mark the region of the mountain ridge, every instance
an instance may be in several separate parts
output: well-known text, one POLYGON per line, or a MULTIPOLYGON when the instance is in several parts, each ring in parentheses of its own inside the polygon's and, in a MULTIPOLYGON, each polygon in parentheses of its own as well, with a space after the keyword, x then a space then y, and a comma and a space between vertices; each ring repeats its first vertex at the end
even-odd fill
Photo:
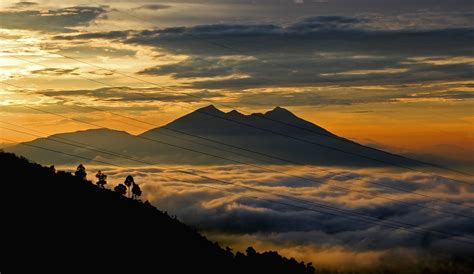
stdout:
POLYGON ((4 191, 11 193, 21 193, 21 198, 12 195, 2 200, 3 208, 15 206, 15 210, 4 210, 1 215, 4 223, 3 245, 8 251, 3 257, 4 267, 10 267, 18 272, 34 267, 36 271, 51 273, 64 273, 66 269, 72 269, 90 272, 119 273, 150 273, 154 272, 185 273, 262 273, 266 270, 276 274, 313 274, 315 269, 310 265, 280 256, 275 252, 258 253, 250 246, 245 254, 238 252, 234 255, 229 248, 223 249, 216 243, 210 241, 194 229, 182 223, 175 217, 171 217, 165 212, 160 211, 149 203, 131 199, 110 190, 97 187, 91 182, 69 173, 32 163, 25 158, 19 158, 13 154, 0 152, 0 165, 9 171, 4 176, 5 181, 16 182, 4 185, 4 191))
MULTIPOLYGON (((95 153, 61 146, 53 145, 52 138, 70 138, 76 141, 119 153, 123 153, 139 159, 145 159, 161 164, 229 164, 229 161, 223 161, 222 158, 257 163, 253 151, 304 164, 336 166, 358 166, 375 167, 388 166, 382 162, 409 165, 413 165, 413 161, 403 160, 400 156, 368 147, 338 136, 319 126, 300 118, 285 108, 277 107, 264 113, 254 113, 246 115, 234 110, 225 113, 211 104, 182 116, 163 126, 150 129, 138 135, 131 135, 126 132, 107 129, 93 129, 74 133, 56 134, 48 138, 51 140, 35 140, 26 144, 33 144, 56 148, 62 151, 77 153, 89 158, 104 157, 95 153), (235 147, 246 148, 245 155, 237 156, 233 153, 237 151, 235 147), (222 144, 230 144, 232 148, 224 150, 217 148, 215 142, 222 144), (369 158, 381 158, 381 161, 374 161, 369 158), (211 155, 221 156, 220 159, 211 155)), ((18 145, 4 150, 29 157, 38 162, 50 164, 56 164, 52 160, 56 159, 59 163, 70 162, 63 157, 58 157, 51 154, 40 151, 22 145, 18 145)))

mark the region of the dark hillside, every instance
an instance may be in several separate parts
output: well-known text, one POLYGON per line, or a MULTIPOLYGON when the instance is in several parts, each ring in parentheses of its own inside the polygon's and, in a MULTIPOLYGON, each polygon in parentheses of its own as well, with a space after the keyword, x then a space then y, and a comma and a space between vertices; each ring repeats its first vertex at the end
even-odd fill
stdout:
POLYGON ((3 254, 1 261, 2 271, 24 272, 27 268, 39 273, 61 272, 66 273, 76 272, 89 273, 105 272, 153 273, 314 273, 314 268, 282 257, 275 252, 257 253, 250 247, 246 255, 240 254, 235 255, 208 240, 193 229, 157 209, 148 203, 129 199, 112 191, 100 188, 71 174, 38 165, 9 153, 0 153, 0 162, 2 169, 2 239, 3 254))

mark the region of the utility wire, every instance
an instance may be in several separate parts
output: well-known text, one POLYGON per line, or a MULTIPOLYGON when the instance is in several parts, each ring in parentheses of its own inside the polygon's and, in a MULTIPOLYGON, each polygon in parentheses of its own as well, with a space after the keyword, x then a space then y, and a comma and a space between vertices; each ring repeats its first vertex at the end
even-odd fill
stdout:
MULTIPOLYGON (((126 155, 113 152, 88 145, 79 142, 75 142, 65 138, 55 137, 53 138, 46 138, 44 140, 55 142, 85 149, 98 152, 104 154, 129 160, 150 165, 155 165, 158 163, 153 163, 133 158, 126 155)), ((437 208, 414 204, 403 201, 385 196, 373 194, 369 194, 365 192, 360 190, 337 186, 333 185, 332 187, 346 191, 358 192, 366 196, 371 196, 380 198, 400 203, 406 205, 435 211, 451 216, 456 216, 470 219, 474 219, 474 217, 462 214, 449 212, 438 209, 437 208)), ((274 172, 293 177, 303 180, 312 182, 320 185, 324 185, 324 182, 297 175, 293 175, 286 172, 280 171, 243 162, 238 162, 238 163, 249 166, 272 172, 274 172)), ((19 133, 28 135, 40 138, 44 138, 43 136, 0 126, 1 128, 19 133)), ((2 121, 1 123, 9 124, 10 125, 20 127, 32 131, 39 132, 25 127, 2 121)), ((226 158, 228 161, 235 162, 234 160, 226 158)))
MULTIPOLYGON (((206 154, 206 155, 220 159, 261 169, 291 176, 301 179, 319 184, 323 184, 325 182, 313 180, 306 177, 288 174, 285 172, 280 171, 260 166, 247 163, 247 162, 238 161, 208 153, 203 152, 195 150, 190 150, 197 153, 206 154)), ((418 193, 405 190, 401 188, 393 187, 378 183, 374 182, 369 182, 369 183, 387 188, 390 188, 401 191, 411 194, 420 196, 434 200, 436 200, 435 198, 428 195, 418 193)), ((41 112, 57 116, 63 118, 72 120, 77 122, 84 123, 84 121, 47 111, 27 106, 23 106, 23 107, 35 110, 41 112)), ((450 214, 459 215, 468 218, 472 218, 472 217, 461 214, 447 212, 437 209, 414 204, 413 206, 426 208, 441 212, 446 214, 450 214)), ((184 139, 185 141, 197 143, 197 144, 215 149, 223 150, 223 149, 222 148, 218 148, 201 143, 184 139)), ((336 186, 334 187, 345 190, 359 192, 367 196, 367 193, 358 190, 354 190, 342 187, 336 186)), ((390 200, 397 201, 404 204, 411 205, 410 203, 405 202, 379 195, 378 197, 383 197, 390 200)), ((456 203, 449 200, 441 199, 449 203, 464 207, 465 205, 460 203, 456 203)), ((172 144, 164 142, 160 142, 163 144, 188 150, 188 149, 181 146, 176 146, 172 144)), ((246 155, 241 154, 228 150, 224 150, 225 151, 241 156, 252 159, 246 155)), ((85 123, 99 128, 102 126, 87 122, 85 123)), ((96 110, 100 110, 99 108, 89 107, 96 110)), ((183 139, 176 136, 171 136, 174 138, 183 139)), ((194 137, 200 137, 194 135, 188 134, 194 137)), ((301 163, 299 163, 292 163, 297 165, 301 163)), ((247 151, 253 152, 251 149, 247 151)), ((378 195, 370 195, 376 197, 378 195)), ((147 162, 146 162, 146 164, 152 164, 147 162)), ((264 155, 267 156, 272 156, 270 155, 264 155)), ((72 106, 67 106, 70 108, 72 106)), ((106 112, 107 111, 101 110, 102 111, 106 112)), ((18 86, 14 86, 18 88, 18 86)))
MULTIPOLYGON (((418 161, 416 160, 412 160, 414 159, 406 158, 413 161, 418 161)), ((448 169, 455 172, 456 172, 458 171, 454 170, 448 169)), ((449 170, 443 167, 440 167, 447 170, 449 170)), ((263 118, 267 118, 269 117, 265 117, 263 118)), ((280 122, 282 121, 277 121, 280 122)), ((399 156, 402 157, 404 156, 399 156)), ((422 163, 424 162, 419 162, 422 163)), ((369 146, 368 148, 370 148, 369 146)), ((373 149, 372 147, 371 149, 373 149)), ((381 152, 383 152, 382 150, 381 152)), ((384 153, 386 153, 385 151, 384 153)), ((396 156, 398 156, 397 154, 396 156)))
MULTIPOLYGON (((264 153, 245 148, 232 145, 213 139, 193 134, 188 133, 165 126, 160 128, 167 130, 194 138, 202 139, 211 142, 236 149, 273 159, 279 160, 279 161, 295 165, 305 165, 305 164, 264 153)), ((178 139, 197 144, 206 147, 226 152, 253 160, 264 162, 268 164, 275 164, 275 163, 246 155, 218 147, 208 145, 197 141, 179 137, 180 136, 166 134, 163 132, 154 132, 157 134, 168 136, 178 139)), ((393 199, 388 197, 374 194, 369 194, 361 190, 351 189, 335 185, 333 185, 334 188, 344 190, 356 192, 369 196, 379 197, 409 205, 429 209, 447 214, 452 214, 457 215, 459 214, 444 211, 431 207, 409 203, 397 199, 393 199)), ((237 164, 242 164, 264 170, 282 174, 288 176, 315 183, 322 186, 325 182, 316 180, 303 176, 296 175, 270 168, 252 164, 252 163, 238 161, 237 164)), ((391 186, 380 183, 370 181, 366 183, 382 187, 387 188, 435 200, 438 199, 429 195, 418 193, 398 187, 391 186)), ((99 111, 107 112, 118 115, 121 117, 139 121, 140 120, 120 114, 99 109, 99 108, 92 107, 92 109, 99 111)), ((448 200, 444 200, 451 204, 461 206, 465 206, 464 204, 452 202, 448 200)), ((315 170, 326 171, 331 170, 318 167, 313 167, 315 170)), ((474 218, 474 217, 461 214, 460 216, 468 218, 474 218)), ((236 163, 236 161, 232 159, 226 158, 227 161, 236 163)), ((157 125, 146 122, 142 122, 156 126, 157 125)), ((349 177, 347 174, 341 177, 349 177)), ((89 108, 86 105, 85 108, 89 108)))
MULTIPOLYGON (((250 124, 219 115, 200 110, 197 110, 197 112, 220 119, 262 131, 268 132, 276 135, 306 143, 327 149, 354 156, 366 159, 371 161, 393 166, 403 169, 420 172, 421 173, 432 175, 433 173, 417 169, 409 166, 375 158, 364 154, 348 151, 335 147, 308 140, 304 138, 297 137, 269 129, 263 128, 250 124)), ((84 61, 80 59, 57 53, 53 53, 65 58, 91 66, 119 74, 119 75, 139 81, 164 89, 161 85, 127 74, 118 72, 104 67, 84 61)), ((308 128, 281 121, 277 120, 261 115, 253 115, 261 118, 303 130, 309 131, 315 134, 320 135, 343 142, 355 145, 356 143, 341 137, 321 133, 308 128)), ((191 93, 187 93, 179 92, 182 94, 221 106, 227 107, 231 107, 191 93)), ((412 161, 421 163, 423 162, 403 156, 390 153, 366 146, 360 145, 366 148, 387 154, 411 160, 412 161)), ((446 167, 437 166, 439 168, 467 176, 474 176, 474 174, 459 171, 446 167)), ((459 183, 474 185, 473 183, 436 174, 439 177, 455 181, 459 183)), ((27 62, 46 67, 40 63, 31 61, 15 56, 9 56, 26 62, 27 62)), ((133 93, 135 94, 151 100, 155 98, 141 93, 133 93)), ((104 82, 84 77, 80 77, 97 83, 104 84, 104 82)), ((435 166, 437 165, 429 163, 422 163, 428 165, 435 166)), ((177 90, 172 88, 166 88, 169 90, 177 90)), ((192 109, 189 106, 184 108, 192 109)))
MULTIPOLYGON (((139 135, 135 137, 142 139, 153 142, 192 152, 194 153, 208 156, 227 161, 233 162, 239 164, 251 166, 262 169, 269 169, 264 167, 250 164, 245 162, 227 158, 222 156, 189 148, 160 140, 155 139, 139 135)), ((388 188, 396 189, 411 194, 433 199, 434 200, 443 201, 447 203, 452 204, 463 207, 474 208, 474 207, 442 198, 435 198, 428 195, 423 194, 415 192, 411 192, 403 189, 385 185, 381 184, 373 183, 380 186, 384 186, 388 188)), ((89 125, 100 128, 103 126, 97 124, 70 117, 56 113, 32 107, 28 106, 22 106, 25 108, 31 109, 40 112, 48 114, 57 116, 66 119, 89 125)))
MULTIPOLYGON (((351 211, 318 203, 301 199, 295 198, 291 198, 294 200, 299 200, 304 201, 307 203, 313 203, 319 206, 330 208, 334 208, 340 211, 346 212, 357 215, 364 216, 368 218, 374 218, 379 220, 386 221, 383 217, 375 217, 364 213, 356 212, 351 211)), ((186 148, 176 145, 161 141, 149 138, 143 137, 145 139, 151 141, 169 145, 175 147, 184 149, 190 151, 203 154, 207 154, 207 153, 197 151, 193 149, 186 148)), ((204 176, 194 172, 185 171, 181 171, 177 170, 180 172, 190 174, 206 179, 211 179, 216 181, 225 182, 225 181, 208 177, 209 176, 204 176)), ((395 221, 390 221, 393 222, 400 223, 404 225, 413 226, 413 224, 409 224, 395 221)), ((437 233, 446 234, 446 232, 442 232, 434 230, 433 231, 437 233)), ((91 125, 98 126, 98 125, 84 121, 84 123, 87 123, 91 125)), ((271 193, 275 195, 279 195, 282 197, 287 195, 275 194, 271 193)), ((69 118, 68 117, 60 115, 62 118, 69 118)), ((214 156, 221 158, 225 160, 225 158, 218 156, 214 156)), ((238 184, 226 182, 230 184, 239 185, 238 184)), ((70 118, 69 119, 76 120, 78 119, 70 118)), ((250 188, 247 186, 242 186, 243 187, 250 188)), ((457 235, 453 235, 461 237, 463 236, 457 235)), ((37 145, 32 147, 38 147, 37 145)), ((266 191, 270 194, 271 192, 266 191)), ((289 197, 291 196, 287 196, 287 198, 289 197)), ((138 136, 141 137, 143 136, 138 136)))
MULTIPOLYGON (((437 164, 419 160, 381 150, 361 144, 357 144, 363 147, 376 152, 411 161, 420 164, 437 168, 466 176, 474 176, 474 174, 458 170, 437 164)), ((143 79, 135 76, 106 68, 105 67, 90 63, 74 57, 57 53, 53 53, 59 56, 98 68, 112 72, 122 76, 155 86, 164 89, 161 85, 143 79)), ((260 115, 255 115, 261 118, 277 123, 302 130, 311 132, 315 134, 334 139, 338 141, 354 144, 354 142, 334 135, 322 133, 311 129, 283 121, 260 115)), ((233 52, 240 54, 249 54, 244 50, 235 48, 226 44, 216 42, 188 33, 186 35, 191 37, 233 52)), ((234 106, 214 101, 195 94, 187 93, 183 93, 189 96, 227 108, 234 108, 234 106)), ((144 21, 144 19, 122 10, 118 9, 116 11, 137 19, 144 21)), ((391 162, 384 161, 381 163, 392 165, 400 168, 407 169, 408 166, 398 164, 396 165, 391 162)), ((364 158, 376 161, 379 161, 371 157, 357 153, 351 155, 365 156, 364 158)), ((276 63, 275 65, 291 70, 292 68, 276 63)), ((166 89, 180 92, 176 88, 168 87, 166 89)), ((249 115, 250 113, 242 111, 239 112, 249 115)), ((88 3, 91 4, 100 5, 97 3, 88 3)))
MULTIPOLYGON (((411 224, 406 224, 408 227, 394 225, 386 222, 396 222, 383 219, 384 218, 370 216, 364 216, 365 214, 350 212, 348 213, 362 216, 360 217, 354 217, 330 212, 333 211, 339 212, 343 214, 347 214, 347 210, 342 210, 335 207, 324 205, 319 205, 317 206, 329 210, 329 212, 303 206, 267 199, 259 197, 258 199, 286 206, 320 213, 340 217, 352 219, 360 222, 371 223, 392 228, 396 228, 413 233, 424 235, 427 233, 433 233, 439 236, 441 236, 445 239, 458 242, 465 244, 474 245, 474 242, 468 241, 465 236, 428 229, 418 228, 411 224), (378 219, 377 221, 371 221, 370 219, 378 219), (445 237, 454 237, 452 238, 444 238, 445 237), (371 218, 366 220, 366 217, 371 218), (365 220, 359 219, 364 218, 365 220)), ((123 166, 118 165, 99 160, 96 160, 80 156, 38 146, 24 143, 20 143, 23 145, 56 153, 87 160, 123 168, 123 166)), ((227 184, 245 188, 262 193, 266 194, 277 195, 267 191, 246 186, 218 179, 211 178, 187 171, 180 171, 183 173, 194 175, 207 180, 211 180, 227 184)), ((159 174, 156 174, 161 177, 181 181, 183 180, 159 174)), ((2 139, 8 142, 13 142, 13 141, 2 137, 2 139)))
MULTIPOLYGON (((73 141, 65 138, 57 137, 47 137, 22 131, 2 126, 0 128, 27 135, 33 136, 39 138, 44 138, 44 140, 72 146, 75 147, 97 152, 103 154, 121 158, 140 163, 150 165, 155 165, 155 164, 122 154, 99 148, 80 142, 73 141)), ((3 121, 0 121, 2 123, 27 129, 27 130, 36 131, 28 128, 3 121)))
MULTIPOLYGON (((412 167, 394 163, 382 160, 361 154, 348 151, 338 148, 312 141, 302 138, 279 132, 274 130, 263 128, 250 124, 232 119, 222 116, 200 110, 197 110, 197 112, 216 118, 221 119, 251 128, 281 136, 327 149, 336 151, 342 153, 351 155, 367 159, 373 161, 409 170, 419 172, 424 174, 433 175, 433 173, 417 169, 412 167)), ((438 177, 469 185, 474 185, 474 183, 457 179, 452 178, 443 176, 438 174, 434 174, 438 177)), ((28 62, 46 67, 40 63, 27 60, 19 57, 11 56, 11 57, 28 62)), ((81 78, 110 86, 103 82, 88 78, 84 77, 81 78)), ((134 94, 145 97, 149 99, 153 99, 153 98, 143 94, 139 93, 134 93, 134 94)), ((344 140, 347 142, 354 143, 345 139, 337 137, 337 139, 344 140)), ((101 67, 94 64, 89 64, 92 66, 101 67)), ((191 95, 193 94, 187 93, 183 93, 187 95, 191 95)), ((258 117, 264 117, 259 115, 255 115, 258 117)), ((112 70, 104 68, 104 69, 112 71, 112 70)), ((471 174, 465 174, 469 176, 471 174)), ((188 107, 186 108, 193 109, 188 107)), ((88 64, 90 63, 84 62, 88 64)))

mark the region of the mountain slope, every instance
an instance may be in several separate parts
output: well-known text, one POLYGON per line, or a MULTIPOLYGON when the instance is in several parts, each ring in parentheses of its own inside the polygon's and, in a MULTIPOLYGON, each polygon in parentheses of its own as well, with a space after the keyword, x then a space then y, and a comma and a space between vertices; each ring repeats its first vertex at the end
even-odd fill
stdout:
POLYGON ((46 138, 41 138, 25 143, 27 145, 18 145, 6 148, 5 150, 27 157, 41 163, 58 165, 61 164, 74 164, 78 163, 78 159, 76 158, 37 148, 35 146, 40 147, 93 159, 116 158, 106 154, 101 154, 97 151, 93 151, 87 148, 91 146, 104 149, 113 152, 124 154, 136 154, 129 149, 137 147, 137 138, 126 132, 100 128, 94 129, 65 133, 51 135, 46 138))
POLYGON ((255 253, 251 248, 247 256, 239 253, 235 256, 230 252, 209 241, 194 230, 148 204, 126 198, 114 192, 99 188, 68 173, 60 172, 32 163, 8 153, 0 153, 0 165, 8 171, 3 174, 4 193, 13 194, 2 200, 2 247, 8 251, 2 258, 4 268, 13 267, 17 273, 32 266, 38 272, 68 272, 81 270, 89 272, 171 273, 314 273, 314 268, 282 257, 274 253, 255 253))
MULTIPOLYGON (((124 132, 102 129, 55 135, 48 138, 35 140, 25 144, 45 147, 89 158, 102 159, 132 165, 138 163, 112 156, 52 142, 51 139, 58 138, 70 139, 146 161, 159 164, 230 164, 235 163, 222 158, 246 162, 259 163, 288 164, 288 162, 276 160, 262 155, 265 154, 288 160, 293 163, 338 166, 362 166, 381 167, 389 164, 409 166, 415 166, 416 162, 405 159, 399 156, 364 146, 338 136, 318 126, 300 118, 284 108, 277 107, 268 112, 245 115, 235 111, 224 113, 211 105, 192 112, 162 127, 155 128, 136 136, 124 132), (256 151, 261 155, 240 151, 235 147, 256 151), (217 144, 213 141, 232 145, 234 148, 217 144), (235 152, 242 154, 236 157, 235 152), (381 161, 375 161, 369 158, 374 158, 381 161), (213 157, 214 154, 221 158, 213 157)), ((23 145, 16 145, 5 150, 23 155, 41 163, 51 164, 77 163, 76 159, 66 156, 61 156, 23 145)))
MULTIPOLYGON (((174 121, 164 126, 150 130, 140 135, 149 138, 162 138, 163 134, 172 134, 202 143, 216 145, 208 141, 186 135, 190 134, 239 147, 290 160, 302 164, 308 164, 342 166, 372 166, 379 167, 391 164, 413 166, 417 163, 396 155, 364 146, 336 135, 321 127, 300 118, 284 108, 278 107, 263 114, 259 113, 244 115, 236 111, 225 113, 212 106, 208 106, 197 110, 174 121), (375 161, 369 158, 375 158, 381 161, 375 161)), ((216 147, 212 152, 227 158, 242 160, 241 159, 216 147)), ((194 148, 209 150, 202 146, 190 145, 194 148)), ((223 163, 214 159, 207 159, 213 163, 223 163)), ((256 154, 244 152, 245 154, 255 158, 256 154)), ((226 150, 239 151, 232 148, 225 147, 226 150)), ((286 164, 278 161, 274 164, 286 164)), ((263 156, 264 160, 271 159, 263 156)))

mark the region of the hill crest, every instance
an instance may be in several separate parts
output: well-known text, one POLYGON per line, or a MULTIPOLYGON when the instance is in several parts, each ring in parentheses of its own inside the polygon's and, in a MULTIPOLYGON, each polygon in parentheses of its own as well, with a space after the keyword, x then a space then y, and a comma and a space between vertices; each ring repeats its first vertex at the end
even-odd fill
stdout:
POLYGON ((85 180, 69 173, 31 163, 26 158, 19 158, 13 154, 0 152, 0 165, 9 171, 4 177, 5 181, 16 182, 5 186, 4 190, 10 193, 21 193, 21 199, 12 196, 2 200, 4 206, 14 206, 15 210, 2 213, 5 236, 3 246, 10 251, 4 256, 5 268, 9 264, 17 270, 34 265, 36 270, 49 272, 63 270, 65 266, 76 269, 99 270, 139 273, 161 272, 180 273, 261 273, 266 273, 297 274, 314 274, 314 268, 309 264, 299 263, 295 260, 282 257, 274 252, 258 253, 252 248, 247 249, 247 254, 238 253, 234 255, 229 249, 222 249, 219 245, 208 240, 194 229, 158 210, 149 203, 130 199, 112 191, 100 188, 85 180))

